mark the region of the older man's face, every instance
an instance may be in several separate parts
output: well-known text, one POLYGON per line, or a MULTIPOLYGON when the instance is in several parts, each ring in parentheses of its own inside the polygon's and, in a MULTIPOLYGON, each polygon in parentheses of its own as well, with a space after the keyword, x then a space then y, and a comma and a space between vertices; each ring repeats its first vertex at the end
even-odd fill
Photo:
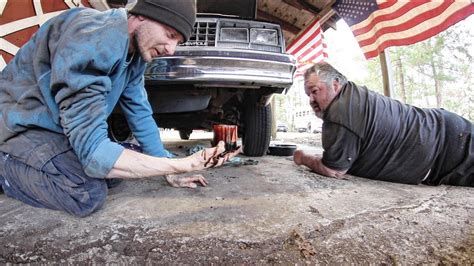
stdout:
POLYGON ((309 102, 317 117, 323 118, 324 113, 332 101, 337 95, 336 88, 338 84, 334 84, 328 87, 324 82, 320 80, 318 75, 315 73, 311 73, 305 81, 305 92, 309 98, 309 102))
POLYGON ((150 62, 154 57, 165 56, 174 54, 176 47, 179 43, 183 42, 183 37, 174 29, 168 26, 152 20, 146 18, 137 26, 135 34, 135 46, 137 46, 143 59, 147 62, 150 62))

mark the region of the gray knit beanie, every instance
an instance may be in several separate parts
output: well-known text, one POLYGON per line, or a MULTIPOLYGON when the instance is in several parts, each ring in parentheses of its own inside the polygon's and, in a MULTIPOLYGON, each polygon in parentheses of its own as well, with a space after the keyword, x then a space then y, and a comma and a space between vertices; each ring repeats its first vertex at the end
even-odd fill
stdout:
POLYGON ((192 32, 196 18, 196 4, 195 0, 138 0, 136 5, 128 12, 135 15, 141 15, 150 19, 157 21, 173 28, 183 35, 184 41, 188 40, 192 32))

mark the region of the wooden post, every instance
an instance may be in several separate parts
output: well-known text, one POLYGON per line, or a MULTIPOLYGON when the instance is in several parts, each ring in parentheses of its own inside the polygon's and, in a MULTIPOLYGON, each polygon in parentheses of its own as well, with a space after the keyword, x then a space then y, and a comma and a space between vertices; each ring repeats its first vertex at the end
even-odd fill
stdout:
POLYGON ((383 79, 384 96, 392 97, 392 87, 393 81, 391 65, 390 60, 388 53, 388 52, 387 48, 386 50, 382 51, 379 56, 381 67, 383 79))
POLYGON ((270 104, 271 106, 271 117, 272 117, 271 121, 272 125, 271 130, 271 135, 272 139, 276 139, 276 131, 277 127, 276 122, 276 104, 275 95, 272 95, 272 99, 270 104))

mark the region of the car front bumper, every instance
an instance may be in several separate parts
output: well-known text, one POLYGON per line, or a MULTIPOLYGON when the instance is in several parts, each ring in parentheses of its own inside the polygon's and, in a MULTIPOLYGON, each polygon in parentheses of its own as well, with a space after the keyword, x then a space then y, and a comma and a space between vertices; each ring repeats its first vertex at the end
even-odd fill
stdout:
POLYGON ((203 48, 177 51, 173 56, 162 57, 156 58, 149 64, 145 73, 145 82, 148 84, 181 84, 185 83, 200 84, 207 86, 227 86, 231 85, 238 86, 257 87, 262 86, 284 88, 290 87, 293 81, 293 76, 295 69, 295 60, 292 55, 263 52, 258 52, 242 50, 219 50, 203 48))

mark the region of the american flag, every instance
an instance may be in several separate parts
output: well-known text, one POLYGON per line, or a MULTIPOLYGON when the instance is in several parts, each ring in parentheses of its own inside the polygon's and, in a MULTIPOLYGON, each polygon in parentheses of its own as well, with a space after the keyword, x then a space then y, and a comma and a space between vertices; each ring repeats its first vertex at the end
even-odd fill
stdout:
POLYGON ((295 56, 297 60, 297 69, 295 73, 295 77, 302 76, 307 69, 313 64, 326 59, 328 54, 325 52, 326 44, 324 41, 324 37, 318 20, 314 20, 287 48, 287 52, 295 56))
POLYGON ((367 59, 377 56, 382 51, 387 47, 394 46, 409 45, 429 38, 443 31, 452 25, 460 21, 474 13, 474 5, 471 0, 437 0, 433 1, 421 0, 412 1, 406 0, 399 1, 393 0, 337 0, 333 7, 336 12, 343 18, 350 27, 364 54, 367 59))

